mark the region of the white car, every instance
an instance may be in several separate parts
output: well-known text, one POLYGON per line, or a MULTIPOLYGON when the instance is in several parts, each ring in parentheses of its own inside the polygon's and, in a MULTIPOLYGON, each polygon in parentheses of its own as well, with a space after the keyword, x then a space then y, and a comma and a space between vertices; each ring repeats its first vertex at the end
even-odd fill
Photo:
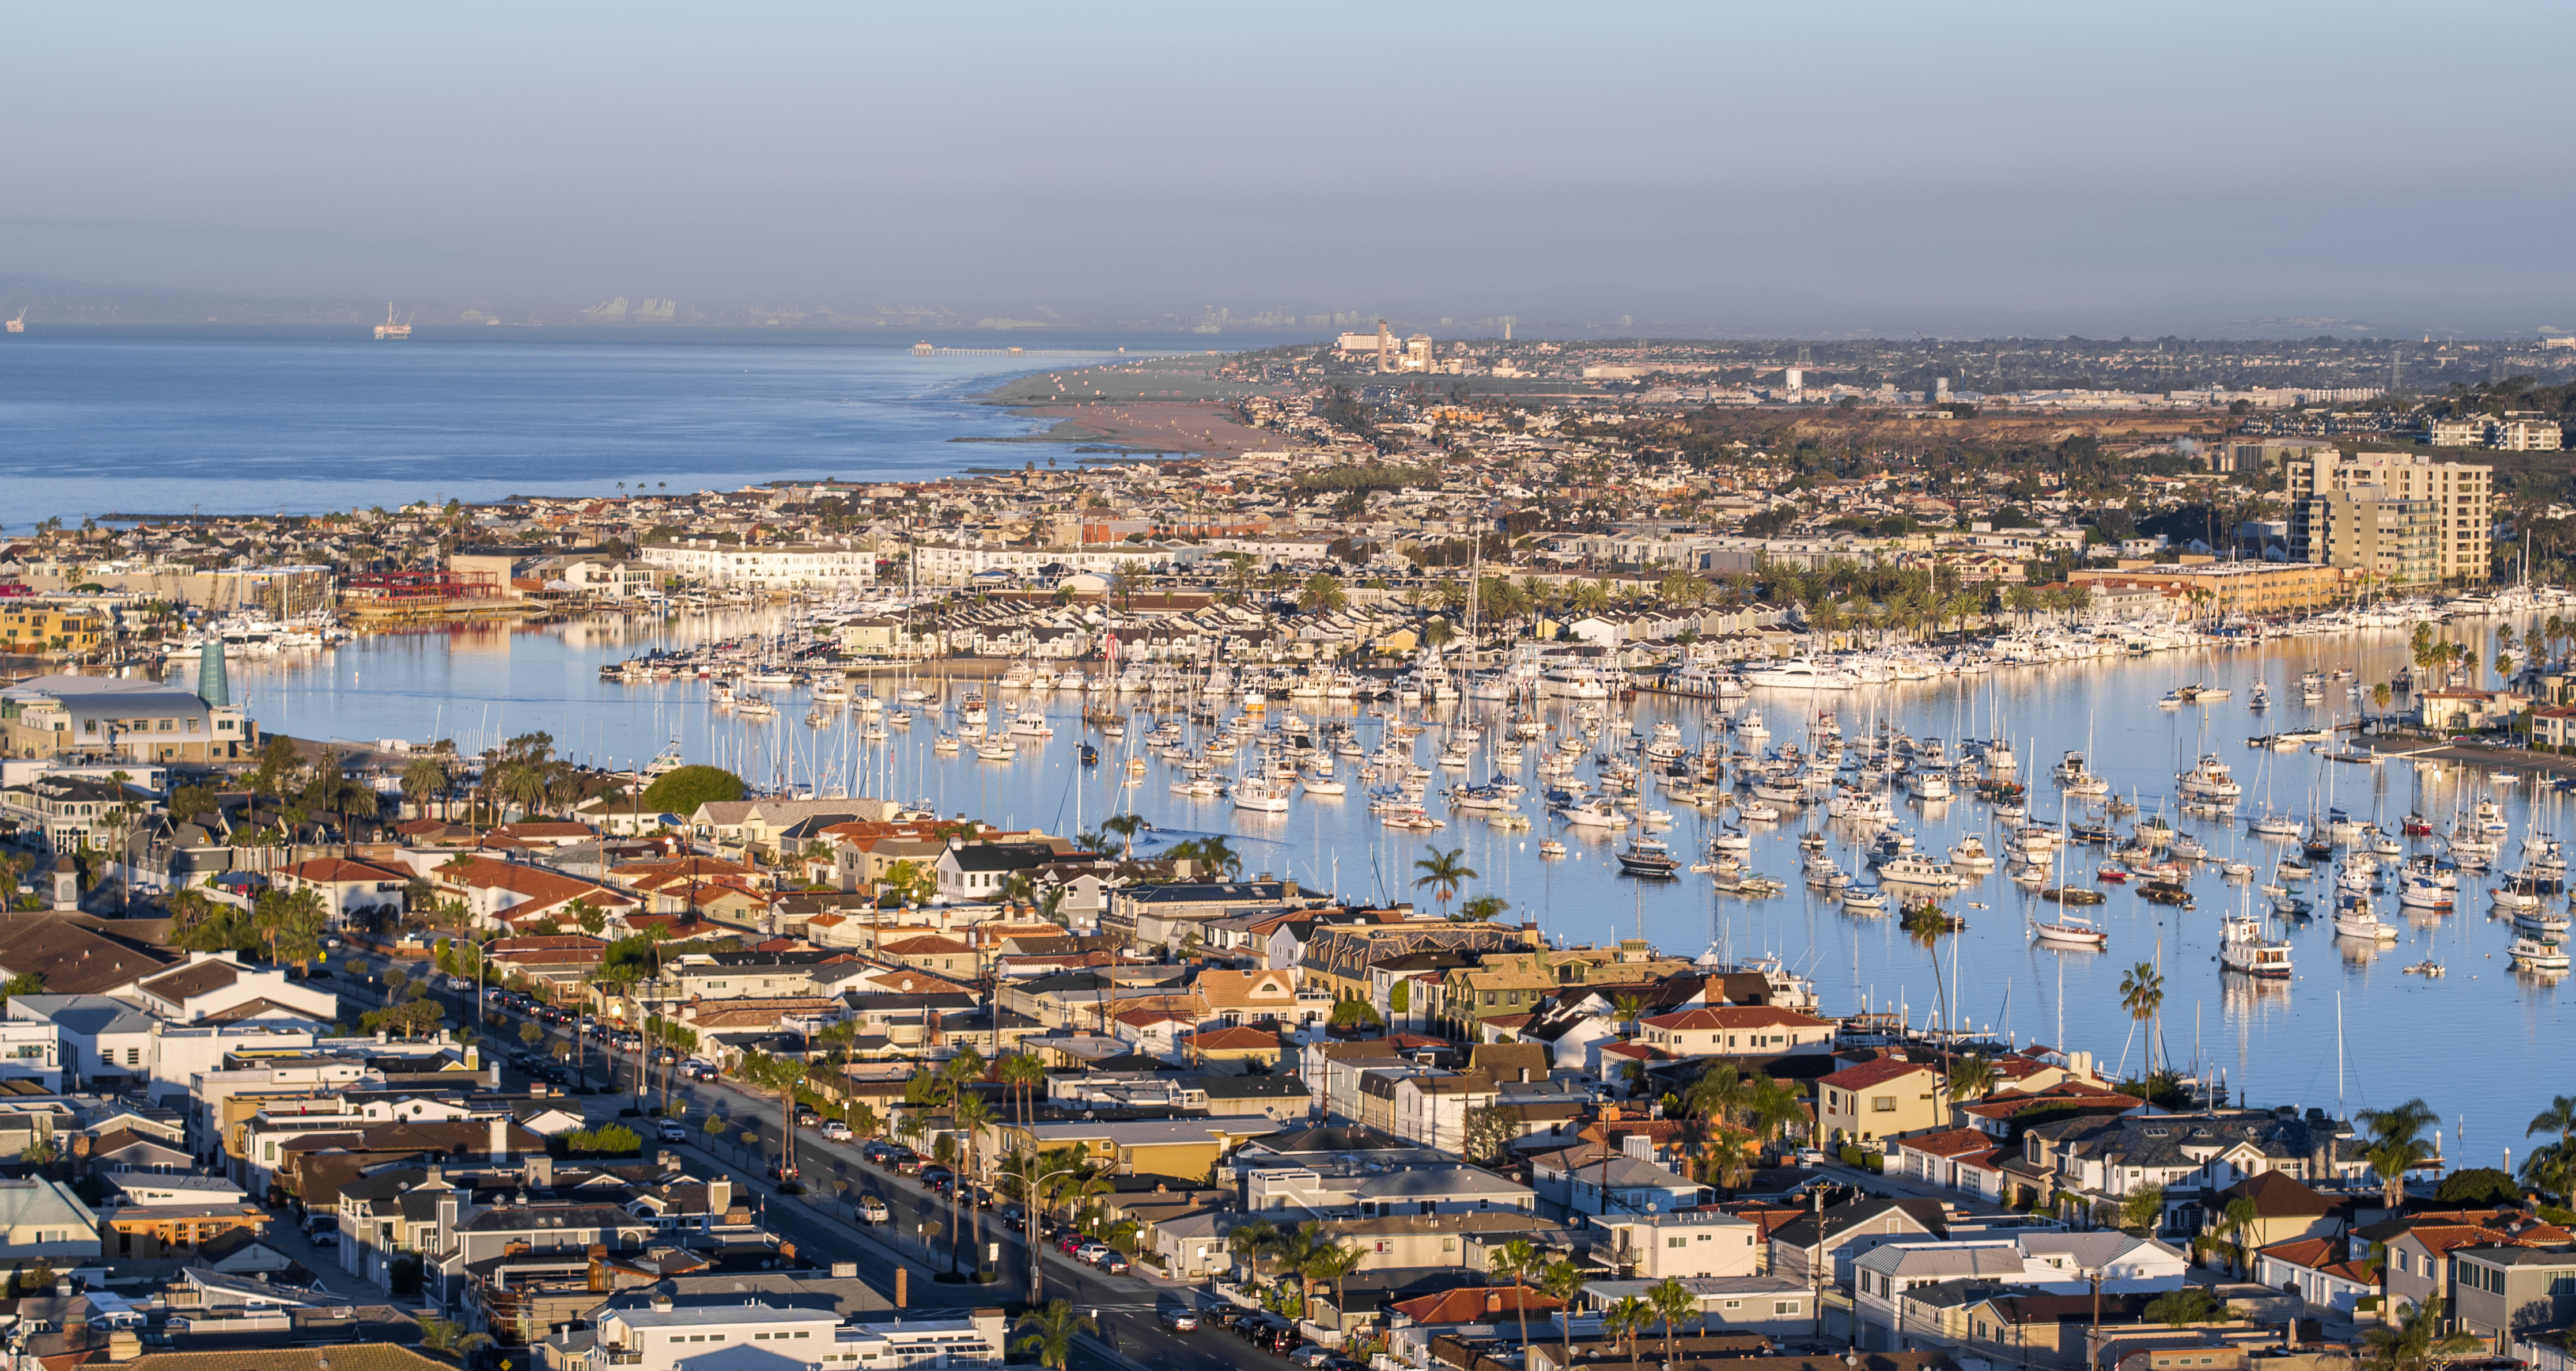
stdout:
POLYGON ((858 1211, 863 1222, 870 1224, 882 1224, 888 1222, 891 1216, 890 1209, 882 1199, 870 1194, 859 1201, 858 1211))
POLYGON ((826 1121, 820 1130, 827 1140, 838 1142, 849 1142, 855 1135, 847 1123, 838 1119, 826 1121))
POLYGON ((1803 1148, 1794 1155, 1796 1164, 1803 1167, 1821 1167, 1827 1164, 1827 1155, 1820 1150, 1812 1148, 1803 1148))
POLYGON ((1113 1250, 1105 1244, 1091 1243, 1078 1248, 1073 1255, 1076 1259, 1085 1263, 1095 1263, 1113 1250))

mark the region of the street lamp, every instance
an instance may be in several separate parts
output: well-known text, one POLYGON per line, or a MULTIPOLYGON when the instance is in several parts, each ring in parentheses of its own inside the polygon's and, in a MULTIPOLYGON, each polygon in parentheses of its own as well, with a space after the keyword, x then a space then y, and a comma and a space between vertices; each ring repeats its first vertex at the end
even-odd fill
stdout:
POLYGON ((1090 1165, 1087 1161, 1082 1165, 1042 1173, 1025 1181, 1022 1195, 1024 1235, 1029 1267, 1029 1304, 1034 1308, 1042 1303, 1043 1271, 1037 1234, 1038 1193, 1046 1182, 1060 1176, 1081 1175, 1089 1173, 1090 1165))

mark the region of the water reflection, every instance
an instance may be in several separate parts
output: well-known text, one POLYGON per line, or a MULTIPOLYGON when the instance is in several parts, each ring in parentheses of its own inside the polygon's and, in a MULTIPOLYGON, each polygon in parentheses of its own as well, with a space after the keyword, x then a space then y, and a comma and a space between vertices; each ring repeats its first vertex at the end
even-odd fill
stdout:
MULTIPOLYGON (((2337 806, 2392 833, 2414 811, 2443 833, 2484 798, 2501 802, 2509 866, 2527 828, 2563 833, 2561 797, 2478 773, 2339 762, 2311 751, 2246 750, 2247 737, 2349 721, 2360 702, 2340 688, 2301 701, 2300 674, 2350 666, 2361 684, 2389 680, 2406 661, 2405 635, 2394 630, 2222 651, 2022 668, 1807 699, 1756 692, 1777 746, 1802 743, 1820 705, 1856 740, 1885 723, 1921 738, 2008 737, 2018 750, 2034 823, 2104 818, 2099 806, 2064 800, 2048 769, 2064 751, 2081 750, 2137 821, 2158 816, 2211 854, 2186 880, 2191 907, 2158 906, 2102 877, 2105 849, 2079 844, 2058 856, 2048 881, 2102 889, 2103 953, 2035 947, 2029 925, 2055 911, 2000 863, 1949 897, 1969 926, 1943 943, 1943 974, 1957 1020, 2117 1059, 2135 1033, 2118 1002, 2119 977, 2140 960, 2166 971, 2165 1035, 2184 1066, 2197 1054, 2258 1100, 2356 1106, 2419 1095, 2499 1136, 2570 1088, 2555 1044, 2565 1025, 2555 982, 2509 973, 2510 923, 2486 919, 2488 880, 2463 878, 2454 915, 2431 915, 2375 897, 2397 940, 2359 945, 2332 936, 2328 874, 2304 888, 2320 917, 2282 927, 2294 950, 2296 980, 2258 982, 2218 972, 2221 919, 2265 900, 2216 866, 2241 859, 2265 882, 2296 840, 2249 835, 2245 819, 2270 807, 2301 817, 2337 806), (2211 752, 2230 762, 2245 793, 2232 819, 2182 812, 2175 777, 2211 752), (2191 680, 2230 687, 2230 699, 2165 710, 2158 697, 2191 680), (2398 974, 2427 958, 2447 965, 2444 978, 2398 974), (2347 1069, 2337 1096, 2337 997, 2347 1069), (2271 708, 2248 710, 2255 681, 2268 684, 2271 708)), ((774 630, 770 615, 739 615, 385 635, 319 657, 239 663, 234 680, 265 724, 303 737, 455 739, 469 751, 538 728, 569 754, 615 766, 641 762, 670 744, 763 782, 838 787, 1066 833, 1129 810, 1153 824, 1139 850, 1198 833, 1228 833, 1248 866, 1373 902, 1423 898, 1412 865, 1429 847, 1456 848, 1479 875, 1465 894, 1495 894, 1554 938, 1593 943, 1643 933, 1672 953, 1775 954, 1816 981, 1830 1013, 1882 1007, 1922 1023, 1938 996, 1929 960, 1885 915, 1857 916, 1803 881, 1798 839, 1819 833, 1838 868, 1853 872, 1867 831, 1810 809, 1742 828, 1752 839, 1747 870, 1785 883, 1782 894, 1750 900, 1715 893, 1705 872, 1662 883, 1619 876, 1616 834, 1549 822, 1538 806, 1544 746, 1504 747, 1498 705, 1435 713, 1413 749, 1427 767, 1451 716, 1486 725, 1467 771, 1439 771, 1432 785, 1495 773, 1521 783, 1530 830, 1506 830, 1432 800, 1436 832, 1389 829, 1352 773, 1343 797, 1298 796, 1283 815, 1239 810, 1226 799, 1172 794, 1173 769, 1157 759, 1137 785, 1123 783, 1146 727, 1113 741, 1085 725, 1079 691, 1010 696, 1044 713, 1054 731, 999 762, 932 749, 943 719, 930 713, 874 742, 847 708, 809 727, 807 695, 786 691, 767 722, 711 708, 701 682, 604 683, 597 666, 641 651, 774 630), (1086 739, 1102 750, 1102 766, 1081 768, 1073 747, 1086 739)), ((2006 828, 1980 800, 1898 800, 1898 822, 1923 853, 1944 854, 1970 834, 2000 852, 2006 828)), ((1649 696, 1616 710, 1640 734, 1672 722, 1688 748, 1724 735, 1728 714, 1706 702, 1649 696)), ((1685 861, 1700 861, 1728 816, 1649 791, 1644 807, 1673 811, 1666 839, 1685 861)), ((1347 723, 1369 750, 1383 742, 1388 722, 1346 702, 1296 702, 1298 715, 1347 723)), ((1579 728, 1567 707, 1549 704, 1550 741, 1579 728)), ((913 677, 952 706, 966 683, 913 677)), ((2404 852, 2431 851, 2432 838, 2408 837, 2404 852)))

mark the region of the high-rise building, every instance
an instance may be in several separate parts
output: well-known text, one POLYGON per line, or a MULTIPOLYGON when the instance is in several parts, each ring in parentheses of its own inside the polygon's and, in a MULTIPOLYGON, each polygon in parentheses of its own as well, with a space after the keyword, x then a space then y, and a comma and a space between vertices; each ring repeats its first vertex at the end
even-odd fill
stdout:
POLYGON ((2489 466, 2431 459, 2406 452, 2373 452, 2345 455, 2337 451, 2317 451, 2313 456, 2283 462, 2290 516, 2289 555, 2292 560, 2328 564, 2320 519, 2330 513, 2319 506, 2320 498, 2351 487, 2373 487, 2372 500, 2430 501, 2436 520, 2436 576, 2441 581, 2483 582, 2491 576, 2493 507, 2493 470, 2489 466))
POLYGON ((2420 497, 2392 496, 2379 486, 2353 483, 2301 502, 2313 562, 2368 574, 2374 589, 2409 589, 2436 585, 2442 579, 2439 553, 2440 515, 2434 501, 2420 497))

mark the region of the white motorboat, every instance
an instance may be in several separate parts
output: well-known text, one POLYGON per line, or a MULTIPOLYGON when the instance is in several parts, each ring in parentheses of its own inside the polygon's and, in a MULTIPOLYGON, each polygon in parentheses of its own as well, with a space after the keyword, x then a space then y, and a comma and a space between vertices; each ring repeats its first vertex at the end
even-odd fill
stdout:
POLYGON ((2222 969, 2264 979, 2289 978, 2292 974, 2291 945, 2286 941, 2267 937, 2259 920, 2247 915, 2234 915, 2226 918, 2220 949, 2222 969))
POLYGON ((2562 942, 2534 935, 2516 938, 2509 950, 2509 958, 2516 968, 2535 972, 2554 973, 2568 971, 2571 960, 2562 942))

